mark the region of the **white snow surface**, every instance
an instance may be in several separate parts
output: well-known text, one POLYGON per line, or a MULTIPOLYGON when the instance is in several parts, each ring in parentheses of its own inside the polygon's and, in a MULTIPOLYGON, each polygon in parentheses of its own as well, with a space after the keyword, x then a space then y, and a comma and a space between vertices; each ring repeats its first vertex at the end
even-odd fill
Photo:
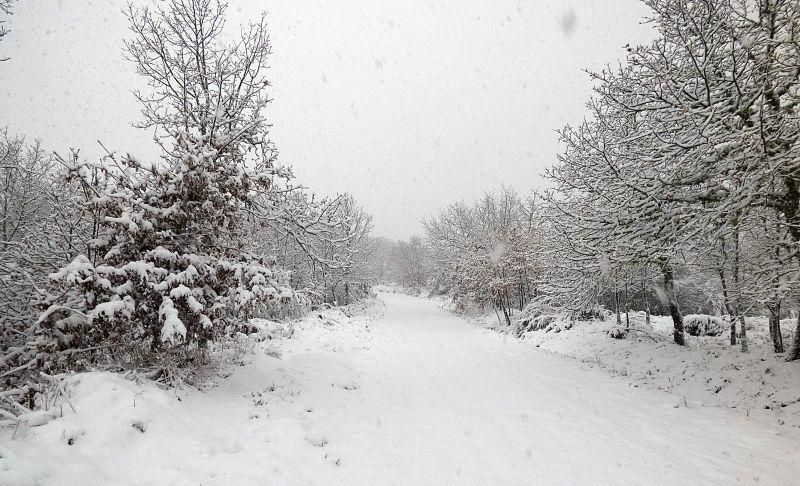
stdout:
POLYGON ((433 484, 620 484, 719 485, 742 484, 800 485, 800 444, 793 428, 774 428, 724 408, 676 407, 672 394, 633 386, 574 360, 538 349, 531 340, 519 340, 468 324, 427 299, 383 292, 384 309, 379 304, 355 316, 342 309, 315 313, 295 324, 294 338, 258 343, 248 365, 236 367, 212 389, 174 391, 104 372, 81 373, 68 378, 69 401, 49 413, 58 418, 38 420, 14 430, 0 430, 0 485, 174 484, 178 485, 433 484))
MULTIPOLYGON (((800 362, 785 362, 785 354, 774 354, 767 317, 748 317, 749 353, 740 352, 740 343, 730 346, 728 329, 718 336, 685 336, 687 346, 676 346, 673 341, 673 325, 670 316, 652 316, 652 322, 648 326, 644 312, 630 313, 630 329, 616 324, 613 314, 605 321, 569 321, 558 315, 543 315, 552 321, 543 329, 524 333, 523 339, 541 349, 578 360, 585 367, 595 367, 635 387, 642 386, 667 392, 672 396, 676 406, 700 406, 728 408, 748 418, 765 421, 769 424, 792 429, 800 435, 800 362), (612 339, 609 335, 622 333, 625 339, 612 339)), ((502 331, 495 314, 469 309, 464 316, 472 323, 483 327, 502 331)), ((784 343, 790 343, 796 320, 792 318, 781 321, 784 343)), ((438 297, 441 308, 452 309, 452 302, 438 297)), ((709 316, 693 316, 706 323, 709 316)), ((712 317, 711 322, 722 320, 718 317, 712 317)))

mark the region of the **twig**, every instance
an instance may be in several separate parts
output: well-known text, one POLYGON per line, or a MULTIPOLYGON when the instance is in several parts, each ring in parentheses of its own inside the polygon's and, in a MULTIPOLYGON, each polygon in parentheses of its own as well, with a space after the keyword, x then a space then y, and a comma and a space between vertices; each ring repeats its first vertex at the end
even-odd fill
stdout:
POLYGON ((10 370, 2 374, 0 374, 0 378, 2 378, 15 373, 29 368, 33 366, 36 362, 36 358, 33 359, 27 363, 16 368, 10 370))

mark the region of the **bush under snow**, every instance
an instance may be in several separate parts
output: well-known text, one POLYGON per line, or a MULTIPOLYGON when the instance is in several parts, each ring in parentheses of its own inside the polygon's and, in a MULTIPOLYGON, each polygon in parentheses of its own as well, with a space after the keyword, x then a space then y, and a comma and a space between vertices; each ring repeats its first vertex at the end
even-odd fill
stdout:
POLYGON ((722 334, 726 331, 727 327, 723 322, 722 318, 715 316, 700 314, 690 314, 683 317, 684 330, 689 334, 693 336, 718 336, 722 334))

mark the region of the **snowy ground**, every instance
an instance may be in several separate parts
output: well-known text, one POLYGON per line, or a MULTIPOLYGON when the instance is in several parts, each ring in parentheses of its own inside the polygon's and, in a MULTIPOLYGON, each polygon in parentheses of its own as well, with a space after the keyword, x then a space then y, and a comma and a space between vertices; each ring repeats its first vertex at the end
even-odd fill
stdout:
MULTIPOLYGON (((631 313, 630 330, 625 339, 611 339, 608 333, 617 327, 613 318, 606 322, 556 322, 551 327, 555 330, 527 332, 523 338, 541 349, 579 360, 585 366, 599 368, 636 387, 642 386, 669 392, 678 406, 700 406, 729 408, 744 416, 800 432, 800 362, 786 363, 783 355, 774 354, 766 318, 748 318, 750 351, 742 354, 739 345, 731 346, 727 332, 720 336, 686 336, 687 346, 679 347, 672 342, 672 319, 667 316, 652 316, 652 325, 646 325, 644 313, 631 313)), ((487 328, 496 328, 496 315, 472 312, 469 321, 487 328)), ((790 343, 796 320, 788 319, 782 321, 785 343, 790 343)), ((448 301, 440 299, 440 306, 447 307, 448 301)))
POLYGON ((221 484, 627 484, 798 484, 800 476, 800 443, 791 428, 776 429, 725 408, 676 407, 672 394, 634 387, 577 361, 539 350, 531 340, 518 340, 467 324, 426 299, 384 292, 385 315, 368 314, 351 318, 337 311, 304 319, 292 339, 279 343, 280 359, 257 349, 250 365, 239 367, 209 391, 169 391, 102 372, 78 375, 70 379, 71 403, 58 408, 59 417, 42 425, 0 432, 0 484, 221 484))

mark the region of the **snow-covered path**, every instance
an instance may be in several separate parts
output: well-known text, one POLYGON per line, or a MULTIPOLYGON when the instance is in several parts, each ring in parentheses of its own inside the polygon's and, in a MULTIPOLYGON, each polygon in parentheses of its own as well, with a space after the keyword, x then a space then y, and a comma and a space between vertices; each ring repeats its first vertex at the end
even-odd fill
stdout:
POLYGON ((75 404, 78 413, 38 428, 23 441, 0 442, 0 484, 95 484, 609 484, 766 484, 785 485, 800 484, 800 444, 727 410, 675 407, 676 399, 668 394, 634 388, 574 361, 543 352, 526 343, 473 327, 427 300, 396 294, 381 294, 387 306, 384 317, 365 325, 306 326, 296 338, 286 342, 284 359, 261 357, 209 392, 187 394, 181 402, 166 399, 161 390, 129 391, 139 397, 137 408, 130 408, 125 398, 114 398, 128 409, 91 403, 91 395, 75 404), (72 446, 63 445, 64 432, 77 437, 72 446), (130 425, 143 420, 146 433, 130 425), (59 432, 63 443, 51 444, 59 432), (107 412, 89 414, 91 407, 107 412))
MULTIPOLYGON (((632 388, 595 370, 582 369, 578 363, 536 350, 526 343, 470 326, 425 300, 394 294, 383 294, 387 307, 385 319, 375 324, 370 352, 354 356, 353 365, 363 371, 363 421, 342 438, 341 450, 360 458, 354 477, 368 477, 375 485, 388 476, 407 484, 734 484, 800 484, 800 445, 775 435, 723 410, 675 408, 675 399, 667 394, 632 388)), ((340 410, 342 421, 352 420, 347 408, 340 410)))

